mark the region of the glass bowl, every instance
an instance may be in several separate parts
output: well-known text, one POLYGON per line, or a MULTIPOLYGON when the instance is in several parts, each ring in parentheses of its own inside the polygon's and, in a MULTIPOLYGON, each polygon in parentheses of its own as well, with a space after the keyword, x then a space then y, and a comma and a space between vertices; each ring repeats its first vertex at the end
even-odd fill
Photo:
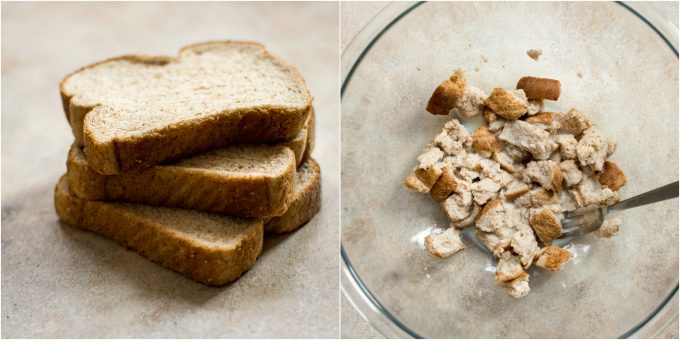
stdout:
POLYGON ((448 118, 426 114, 425 106, 434 88, 456 68, 465 67, 468 81, 489 93, 493 87, 513 88, 520 76, 530 75, 554 78, 562 81, 562 95, 556 105, 561 111, 576 106, 619 143, 613 158, 627 174, 628 183, 620 192, 623 199, 678 180, 678 79, 677 28, 645 4, 587 2, 436 2, 430 3, 393 3, 371 20, 343 53, 342 120, 342 228, 343 290, 356 309, 386 336, 450 338, 477 337, 560 338, 652 336, 678 315, 678 203, 675 199, 618 213, 623 222, 620 235, 606 240, 584 235, 569 245, 575 256, 562 270, 555 273, 531 268, 531 293, 523 299, 514 299, 493 282, 494 261, 465 240, 468 249, 442 261, 423 249, 422 240, 431 228, 448 226, 444 212, 427 196, 407 190, 402 183, 415 164, 415 158, 448 118), (543 53, 538 62, 528 57, 526 50, 541 49, 543 53))

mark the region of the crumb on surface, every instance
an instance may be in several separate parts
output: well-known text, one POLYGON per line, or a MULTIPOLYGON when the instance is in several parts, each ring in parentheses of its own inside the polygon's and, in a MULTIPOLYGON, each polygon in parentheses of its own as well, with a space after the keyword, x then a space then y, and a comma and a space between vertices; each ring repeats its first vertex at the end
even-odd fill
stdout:
POLYGON ((529 57, 536 61, 538 61, 540 56, 542 55, 542 50, 538 49, 531 49, 526 52, 529 57))

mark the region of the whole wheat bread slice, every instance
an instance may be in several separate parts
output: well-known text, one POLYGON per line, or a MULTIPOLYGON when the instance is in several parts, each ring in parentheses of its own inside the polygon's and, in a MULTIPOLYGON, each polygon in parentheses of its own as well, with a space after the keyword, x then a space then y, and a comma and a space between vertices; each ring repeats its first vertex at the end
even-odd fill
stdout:
POLYGON ((211 151, 167 165, 159 165, 134 171, 111 175, 102 175, 92 170, 82 149, 74 144, 69 152, 67 162, 67 177, 72 193, 81 199, 111 201, 120 200, 128 202, 191 209, 243 217, 270 217, 282 215, 287 209, 290 202, 294 197, 295 170, 304 156, 308 139, 308 131, 314 130, 310 114, 307 125, 294 140, 276 145, 234 145, 211 151), (293 150, 294 157, 289 151, 293 150))
POLYGON ((265 231, 271 233, 282 233, 289 232, 301 226, 311 219, 319 210, 321 205, 320 169, 318 163, 311 158, 306 161, 297 169, 296 182, 292 201, 289 205, 288 210, 281 216, 271 219, 265 223, 265 231))
POLYGON ((148 167, 169 160, 179 159, 236 142, 272 142, 290 140, 296 136, 304 124, 312 99, 303 79, 295 68, 273 56, 260 44, 243 42, 225 41, 198 44, 182 48, 177 57, 157 56, 125 56, 111 59, 82 68, 66 77, 60 87, 63 104, 78 144, 82 143, 92 168, 102 174, 112 174, 148 167))
POLYGON ((55 207, 58 215, 65 222, 79 228, 92 231, 112 239, 124 246, 161 265, 178 272, 194 280, 210 285, 221 285, 238 278, 251 267, 261 252, 263 240, 263 225, 260 219, 252 220, 234 218, 196 211, 120 203, 97 202, 79 199, 69 193, 67 181, 63 176, 55 188, 55 207))
POLYGON ((72 192, 77 197, 88 200, 120 201, 170 207, 193 209, 242 217, 268 217, 282 215, 286 211, 294 193, 296 165, 294 152, 285 146, 253 145, 234 145, 211 151, 167 165, 160 165, 115 175, 101 175, 92 170, 87 158, 79 147, 74 145, 69 152, 67 163, 67 179, 72 192))

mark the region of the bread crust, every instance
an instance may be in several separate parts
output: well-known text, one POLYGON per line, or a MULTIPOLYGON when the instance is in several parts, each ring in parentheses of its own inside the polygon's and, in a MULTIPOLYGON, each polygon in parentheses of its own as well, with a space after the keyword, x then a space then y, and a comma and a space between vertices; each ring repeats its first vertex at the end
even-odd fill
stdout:
POLYGON ((627 180, 626 176, 616 163, 609 161, 605 161, 603 170, 599 177, 599 183, 608 187, 613 191, 617 191, 626 184, 627 180))
MULTIPOLYGON (((309 180, 304 182, 304 186, 298 190, 296 187, 292 202, 290 203, 286 212, 282 215, 271 219, 265 222, 264 230, 268 233, 284 233, 292 231, 300 227, 313 218, 321 207, 321 174, 319 165, 312 157, 300 166, 302 167, 311 167, 313 175, 309 180)), ((297 182, 304 180, 299 175, 296 180, 297 182)))
POLYGON ((450 110, 454 108, 459 99, 464 93, 466 85, 466 80, 464 74, 461 70, 456 70, 452 76, 449 79, 445 80, 438 85, 428 102, 426 110, 432 114, 437 115, 448 115, 450 110))
POLYGON ((431 197, 437 202, 441 202, 450 196, 452 192, 456 189, 458 185, 458 181, 456 177, 453 172, 453 170, 450 165, 445 165, 442 169, 442 173, 441 175, 434 184, 431 189, 430 192, 431 197))
POLYGON ((527 76, 524 76, 518 82, 515 88, 524 90, 525 93, 528 99, 536 99, 541 100, 545 99, 555 101, 559 99, 561 88, 561 84, 559 80, 527 76))
POLYGON ((539 267, 553 271, 557 271, 561 269, 565 262, 566 262, 574 256, 569 251, 557 246, 549 246, 542 249, 539 257, 535 264, 539 267))
POLYGON ((562 235, 563 232, 560 223, 553 212, 547 208, 544 208, 530 215, 530 223, 540 241, 545 245, 550 245, 552 241, 562 235))
POLYGON ((506 119, 516 119, 523 115, 527 112, 527 103, 523 103, 510 92, 502 88, 494 88, 494 89, 487 99, 484 100, 484 104, 491 109, 498 115, 506 119))
POLYGON ((494 153, 500 151, 500 143, 494 134, 490 132, 487 126, 481 124, 475 131, 472 136, 473 140, 473 148, 481 155, 485 157, 490 157, 494 153))
POLYGON ((250 42, 224 41, 211 41, 183 47, 177 57, 161 56, 129 55, 109 59, 83 67, 65 77, 60 84, 60 92, 64 108, 78 145, 82 144, 94 170, 102 174, 107 175, 149 167, 165 161, 177 160, 191 155, 237 142, 278 142, 293 139, 303 127, 313 99, 305 86, 306 102, 302 109, 296 109, 280 106, 265 106, 244 110, 231 110, 193 120, 170 125, 140 136, 108 139, 101 142, 88 128, 87 115, 94 110, 103 110, 102 106, 82 106, 73 97, 78 95, 65 91, 65 83, 73 76, 85 70, 116 61, 160 65, 176 61, 181 61, 184 53, 190 50, 223 44, 235 44, 256 46, 262 48, 263 58, 269 58, 289 69, 296 80, 304 85, 305 81, 294 67, 269 53, 261 44, 250 42))
MULTIPOLYGON (((65 222, 76 227, 94 232, 109 238, 160 265, 180 273, 194 280, 208 285, 219 286, 235 280, 251 267, 261 252, 264 232, 261 220, 243 220, 244 226, 238 237, 236 246, 209 246, 193 239, 176 233, 154 219, 137 214, 123 204, 82 200, 69 193, 65 177, 62 176, 55 189, 55 206, 58 216, 65 222)), ((169 208, 157 208, 161 214, 169 208)))
POLYGON ((442 170, 435 165, 431 165, 426 168, 417 168, 414 172, 418 179, 430 190, 442 174, 442 170))

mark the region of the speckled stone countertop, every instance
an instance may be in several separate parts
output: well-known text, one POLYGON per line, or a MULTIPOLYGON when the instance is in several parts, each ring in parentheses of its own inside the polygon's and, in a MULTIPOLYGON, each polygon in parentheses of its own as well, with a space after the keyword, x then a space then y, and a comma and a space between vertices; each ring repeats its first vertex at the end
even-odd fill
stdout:
MULTIPOLYGON (((343 52, 355 36, 363 27, 368 22, 372 19, 374 15, 384 8, 390 2, 378 1, 374 2, 343 2, 341 5, 341 45, 343 52)), ((342 338, 384 338, 384 336, 377 331, 364 319, 359 315, 343 294, 342 298, 341 325, 341 334, 342 338)), ((658 7, 659 11, 668 15, 669 20, 677 25, 678 19, 678 2, 656 2, 654 5, 658 7)), ((658 334, 657 338, 678 338, 678 317, 658 334)))
POLYGON ((339 248, 338 211, 339 172, 338 51, 338 3, 235 3, 2 3, 2 338, 52 337, 63 338, 98 337, 291 337, 336 338, 339 333, 338 255, 339 248), (313 155, 321 164, 323 205, 320 213, 302 229, 287 235, 267 238, 260 259, 240 280, 220 288, 210 288, 161 267, 106 239, 59 222, 53 207, 53 188, 65 169, 66 154, 73 139, 60 102, 58 87, 61 78, 79 67, 107 58, 124 54, 174 54, 184 45, 203 41, 224 39, 251 40, 263 43, 275 54, 298 67, 313 94, 317 117, 317 140, 313 155))

